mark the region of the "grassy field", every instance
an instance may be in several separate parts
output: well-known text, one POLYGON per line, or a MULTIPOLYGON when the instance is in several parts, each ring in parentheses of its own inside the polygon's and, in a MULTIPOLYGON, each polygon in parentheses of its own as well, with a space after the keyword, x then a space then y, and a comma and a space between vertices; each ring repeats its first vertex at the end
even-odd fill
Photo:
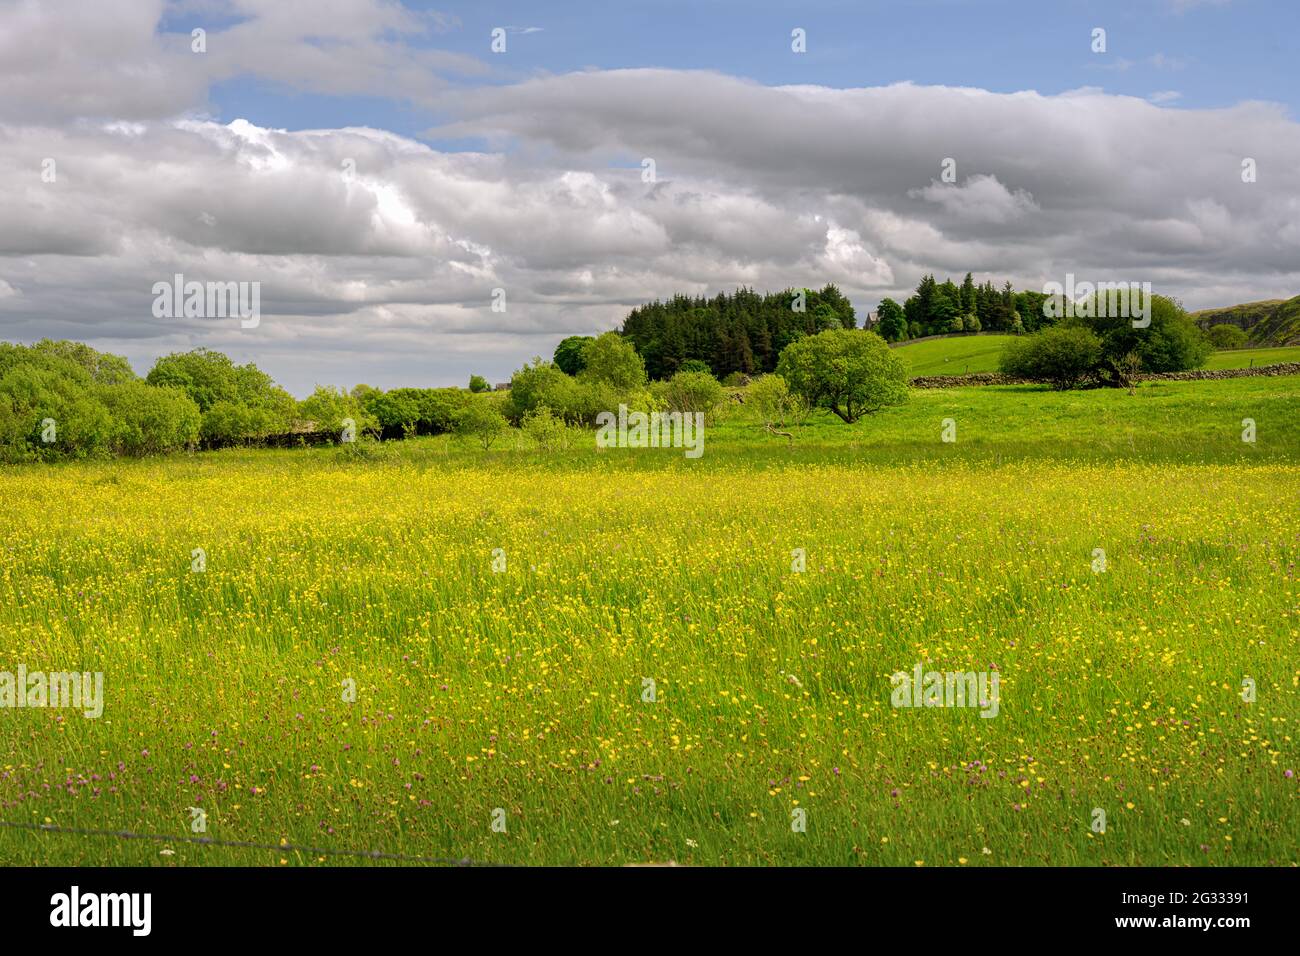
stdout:
MULTIPOLYGON (((998 370, 999 357, 1012 335, 972 335, 967 336, 930 340, 897 347, 897 353, 907 361, 912 376, 960 375, 969 373, 994 372, 998 370)), ((1212 353, 1204 366, 1208 369, 1231 369, 1265 365, 1300 361, 1300 346, 1235 350, 1212 353)))
POLYGON ((1257 366, 1285 363, 1300 362, 1300 346, 1231 350, 1212 353, 1204 366, 1209 369, 1247 368, 1252 365, 1257 366))
MULTIPOLYGON (((1300 582, 1300 377, 1143 385, 1136 395, 995 387, 914 392, 908 404, 848 426, 818 415, 787 441, 767 434, 736 405, 706 431, 705 456, 691 462, 679 450, 531 451, 516 434, 486 454, 441 436, 374 448, 223 452, 156 460, 0 470, 0 669, 103 671, 107 704, 98 720, 55 709, 0 710, 0 820, 190 836, 192 806, 205 809, 209 838, 523 863, 1009 865, 1292 865, 1300 861, 1300 582), (999 674, 999 710, 891 707, 891 673, 928 669, 999 674), (1242 418, 1256 421, 1257 441, 1241 441, 1242 418), (941 442, 942 419, 954 419, 956 442, 941 442), (192 571, 193 549, 205 549, 206 571, 192 571), (1258 698, 1241 699, 1246 676, 1258 698)), ((0 830, 0 864, 332 865, 336 856, 0 830)))
POLYGON ((896 353, 907 361, 912 376, 957 375, 972 373, 997 371, 999 358, 1006 345, 1014 336, 989 334, 936 339, 897 346, 896 353))

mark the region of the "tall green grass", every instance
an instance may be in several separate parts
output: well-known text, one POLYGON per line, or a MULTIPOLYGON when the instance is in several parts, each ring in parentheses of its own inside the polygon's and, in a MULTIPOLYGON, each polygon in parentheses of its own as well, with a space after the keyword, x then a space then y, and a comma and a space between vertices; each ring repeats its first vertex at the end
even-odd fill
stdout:
MULTIPOLYGON (((11 468, 0 473, 0 669, 103 670, 107 702, 100 720, 49 709, 0 710, 0 820, 192 836, 190 807, 205 808, 208 837, 516 863, 1007 865, 1293 865, 1300 840, 1296 741, 1300 708, 1297 378, 1144 385, 1138 393, 981 389, 914 392, 910 403, 848 427, 817 415, 789 442, 768 434, 737 404, 707 428, 704 458, 690 462, 677 450, 579 448, 545 455, 515 436, 488 453, 440 437, 363 450, 233 451, 157 460, 11 468), (927 669, 999 673, 1000 714, 987 720, 975 709, 893 709, 889 676, 921 662, 927 669), (1241 442, 1241 418, 1257 420, 1258 442, 1241 442), (942 418, 955 418, 957 442, 940 441, 942 418), (205 550, 206 571, 190 570, 194 548, 205 550), (1106 811, 1106 833, 1091 830, 1095 809, 1106 811), (795 810, 806 811, 806 832, 792 831, 795 810)), ((334 856, 0 830, 4 864, 329 865, 334 856)))

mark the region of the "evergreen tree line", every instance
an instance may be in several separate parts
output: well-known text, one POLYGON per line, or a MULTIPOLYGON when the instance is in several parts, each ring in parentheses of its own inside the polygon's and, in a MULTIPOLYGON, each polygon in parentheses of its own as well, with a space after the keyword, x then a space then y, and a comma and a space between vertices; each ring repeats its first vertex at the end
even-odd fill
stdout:
POLYGON ((647 376, 657 381, 704 363, 719 380, 736 371, 748 375, 773 372, 782 349, 794 341, 829 329, 857 327, 853 306, 834 284, 829 284, 820 290, 792 289, 762 295, 747 287, 708 298, 677 295, 666 301, 655 301, 632 309, 620 330, 644 359, 647 376))
MULTIPOLYGON (((820 290, 792 289, 762 295, 747 287, 712 297, 676 295, 665 301, 657 300, 631 309, 620 330, 644 359, 650 379, 665 380, 684 368, 705 365, 719 380, 736 371, 749 375, 773 372, 781 351, 790 343, 828 329, 857 327, 853 306, 834 284, 820 290)), ((940 284, 932 273, 922 277, 914 293, 901 304, 890 298, 881 300, 872 329, 890 342, 957 332, 995 331, 1016 334, 1035 331, 1053 322, 1043 314, 1046 294, 1030 290, 1016 291, 1008 280, 1000 289, 990 280, 978 285, 968 272, 960 286, 949 279, 940 284)))
POLYGON ((969 271, 960 286, 948 279, 939 284, 932 273, 923 276, 914 293, 900 306, 894 299, 884 298, 878 307, 875 330, 888 341, 902 341, 926 336, 962 332, 990 331, 1016 334, 1035 331, 1053 321, 1044 316, 1043 304, 1048 295, 1033 291, 1015 291, 1009 280, 998 290, 990 280, 977 285, 969 271))

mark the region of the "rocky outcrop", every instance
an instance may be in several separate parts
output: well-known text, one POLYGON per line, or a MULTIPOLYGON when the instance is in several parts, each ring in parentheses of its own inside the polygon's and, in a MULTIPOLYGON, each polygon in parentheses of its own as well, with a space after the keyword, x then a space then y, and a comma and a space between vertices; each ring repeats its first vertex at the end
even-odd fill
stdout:
POLYGON ((1203 330, 1219 324, 1231 325, 1248 332, 1250 346, 1284 346, 1300 343, 1300 295, 1286 300, 1265 300, 1216 309, 1202 310, 1191 314, 1192 320, 1203 330))

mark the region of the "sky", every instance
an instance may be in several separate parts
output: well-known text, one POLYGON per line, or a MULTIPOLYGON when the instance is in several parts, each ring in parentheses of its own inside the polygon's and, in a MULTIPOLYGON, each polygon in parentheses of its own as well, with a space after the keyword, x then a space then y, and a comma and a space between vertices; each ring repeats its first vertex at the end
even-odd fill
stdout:
POLYGON ((206 346, 258 365, 300 398, 317 385, 462 386, 473 373, 500 383, 534 355, 549 357, 561 337, 616 329, 633 305, 670 295, 837 284, 864 314, 886 296, 902 301, 924 273, 1040 289, 1049 281, 1145 281, 1193 309, 1300 294, 1300 5, 1290 0, 917 0, 913 2, 431 2, 376 0, 0 0, 0 341, 72 338, 127 357, 142 375, 159 355, 206 346), (159 315, 155 284, 185 281, 258 283, 261 318, 159 315))

